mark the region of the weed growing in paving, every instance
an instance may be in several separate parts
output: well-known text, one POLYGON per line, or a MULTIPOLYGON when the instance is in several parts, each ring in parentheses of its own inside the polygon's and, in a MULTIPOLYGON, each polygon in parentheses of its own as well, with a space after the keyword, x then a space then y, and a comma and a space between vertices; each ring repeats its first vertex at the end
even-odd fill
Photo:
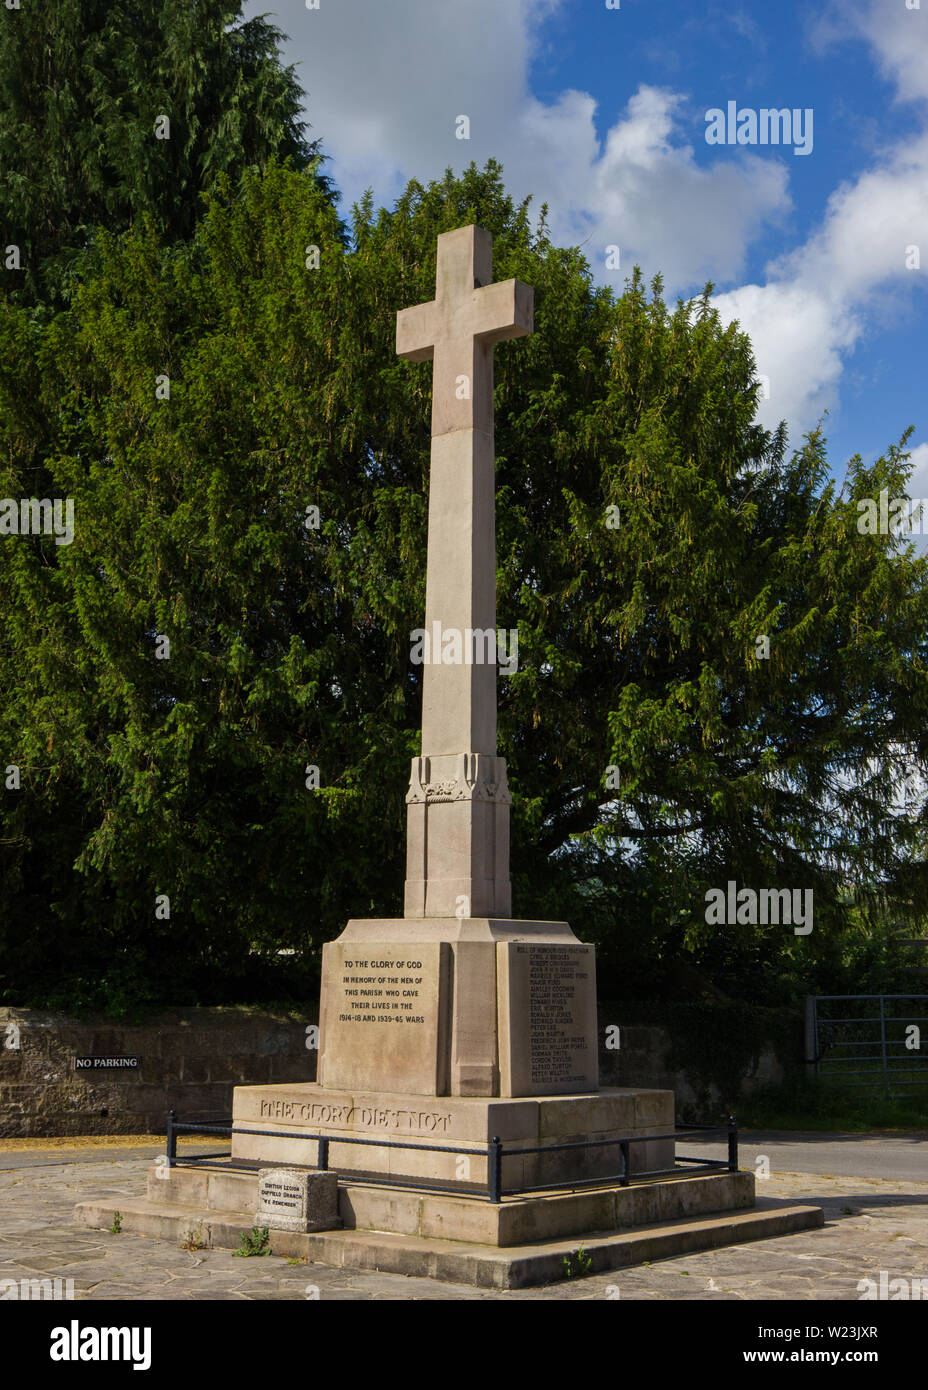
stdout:
POLYGON ((562 1262, 566 1278, 572 1278, 576 1274, 582 1276, 590 1272, 592 1259, 581 1244, 577 1252, 565 1255, 562 1262), (574 1268, 574 1259, 576 1259, 576 1268, 574 1268))
POLYGON ((239 1238, 240 1248, 232 1253, 242 1257, 261 1256, 270 1254, 269 1237, 269 1228, 253 1226, 250 1234, 241 1231, 239 1238))
POLYGON ((202 1224, 202 1220, 197 1222, 195 1228, 188 1229, 185 1237, 179 1248, 186 1251, 195 1251, 207 1247, 207 1242, 203 1239, 202 1224))

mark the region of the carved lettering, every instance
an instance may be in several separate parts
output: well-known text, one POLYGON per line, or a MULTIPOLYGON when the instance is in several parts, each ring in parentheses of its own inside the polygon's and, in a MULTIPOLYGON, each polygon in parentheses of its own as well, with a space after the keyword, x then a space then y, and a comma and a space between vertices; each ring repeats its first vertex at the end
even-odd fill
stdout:
POLYGON ((339 980, 338 1010, 337 1019, 339 1023, 375 1023, 382 1025, 401 1023, 426 1023, 426 1016, 416 1009, 415 1003, 420 997, 420 989, 407 987, 421 985, 422 977, 402 972, 421 968, 421 961, 401 957, 381 960, 346 959, 339 980), (402 991, 394 986, 407 985, 402 991))
POLYGON ((510 1048, 504 1064, 513 1095, 573 1094, 596 1088, 598 1076, 595 1024, 595 958, 592 946, 524 942, 500 948, 505 993, 504 998, 509 1017, 520 1024, 503 1034, 510 1048))
POLYGON ((261 1100, 260 1105, 261 1119, 292 1118, 298 1117, 308 1122, 308 1128, 359 1129, 384 1129, 402 1131, 446 1132, 451 1122, 452 1116, 441 1112, 419 1112, 400 1109, 376 1109, 368 1107, 342 1106, 319 1103, 295 1104, 291 1102, 261 1100))

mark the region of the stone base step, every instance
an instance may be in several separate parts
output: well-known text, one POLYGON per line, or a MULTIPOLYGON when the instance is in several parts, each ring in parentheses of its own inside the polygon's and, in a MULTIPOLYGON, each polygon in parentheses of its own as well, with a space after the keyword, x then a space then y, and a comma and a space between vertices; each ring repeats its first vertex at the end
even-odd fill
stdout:
MULTIPOLYGON (((608 1182, 576 1190, 514 1196, 496 1204, 472 1196, 418 1191, 399 1186, 367 1183, 339 1176, 338 1213, 345 1228, 507 1247, 584 1236, 588 1231, 613 1232, 754 1207, 755 1185, 753 1172, 723 1172, 620 1185, 608 1182)), ((166 1169, 156 1166, 149 1174, 147 1198, 157 1207, 176 1204, 221 1218, 224 1212, 256 1212, 258 1205, 258 1171, 237 1171, 219 1164, 166 1169)))
POLYGON ((488 1146, 495 1137, 503 1144, 502 1187, 521 1190, 548 1184, 560 1186, 587 1179, 614 1180, 622 1168, 619 1141, 629 1138, 629 1172, 635 1177, 673 1168, 675 1150, 674 1093, 666 1089, 606 1088, 583 1093, 534 1097, 427 1096, 392 1091, 368 1092, 337 1090, 308 1082, 281 1086, 237 1086, 233 1097, 232 1160, 264 1167, 313 1166, 318 1162, 318 1136, 328 1139, 328 1167, 346 1175, 375 1174, 384 1180, 434 1182, 463 1193, 488 1186, 488 1146), (559 1145, 602 1140, 616 1142, 579 1149, 559 1149, 559 1145))
MULTIPOLYGON (((513 1289, 554 1282, 564 1278, 564 1256, 576 1254, 579 1242, 590 1260, 588 1273, 596 1273, 713 1248, 820 1227, 825 1223, 822 1208, 759 1199, 755 1208, 618 1232, 590 1233, 578 1238, 505 1248, 460 1241, 348 1229, 310 1234, 271 1231, 270 1253, 341 1268, 365 1269, 501 1289, 513 1289)), ((142 1199, 121 1200, 120 1209, 123 1230, 180 1242, 193 1232, 203 1247, 238 1248, 240 1234, 252 1231, 254 1212, 217 1212, 142 1199)), ((74 1209, 78 1225, 108 1229, 113 1219, 113 1198, 81 1203, 74 1209)))

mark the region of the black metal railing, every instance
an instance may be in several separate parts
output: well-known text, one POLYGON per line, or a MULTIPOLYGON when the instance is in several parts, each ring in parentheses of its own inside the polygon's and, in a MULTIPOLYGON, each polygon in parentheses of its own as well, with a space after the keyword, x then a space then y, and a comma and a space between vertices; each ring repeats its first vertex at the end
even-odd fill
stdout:
MULTIPOLYGON (((725 1126, 692 1126, 656 1133, 524 1147, 517 1143, 504 1144, 497 1136, 486 1142, 487 1174, 486 1189, 463 1182, 454 1186, 423 1181, 407 1175, 360 1173, 357 1179, 368 1184, 471 1196, 497 1203, 504 1198, 534 1192, 570 1191, 616 1181, 622 1186, 672 1176, 692 1176, 720 1171, 738 1172, 738 1125, 733 1115, 725 1126), (615 1173, 605 1172, 593 1177, 512 1186, 503 1184, 503 1158, 614 1148, 622 1162, 615 1173), (727 1159, 713 1159, 675 1154, 671 1168, 641 1170, 633 1175, 631 1167, 631 1146, 699 1135, 705 1137, 712 1134, 727 1136, 727 1159), (692 1165, 683 1170, 677 1164, 692 1165)), ((177 1156, 177 1138, 180 1133, 238 1135, 316 1142, 316 1165, 307 1165, 326 1172, 329 1167, 329 1143, 450 1154, 457 1156, 482 1156, 483 1148, 441 1145, 382 1138, 370 1139, 344 1135, 334 1136, 306 1131, 292 1132, 235 1126, 231 1116, 215 1122, 179 1121, 173 1108, 167 1115, 167 1168, 190 1166, 220 1159, 233 1159, 230 1152, 177 1156)), ((255 1171, 255 1161, 232 1161, 225 1166, 235 1171, 255 1171)))

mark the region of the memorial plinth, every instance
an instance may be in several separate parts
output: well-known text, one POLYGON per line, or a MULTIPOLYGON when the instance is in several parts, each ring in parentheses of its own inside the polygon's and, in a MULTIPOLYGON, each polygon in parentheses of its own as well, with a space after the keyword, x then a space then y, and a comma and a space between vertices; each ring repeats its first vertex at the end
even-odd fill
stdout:
MULTIPOLYGON (((504 1190, 563 1185, 594 1178, 615 1181, 621 1169, 618 1139, 673 1132, 673 1092, 654 1090, 605 1090, 577 1095, 485 1100, 477 1098, 418 1096, 374 1090, 341 1090, 312 1083, 295 1083, 288 1086, 236 1087, 234 1129, 232 1140, 233 1161, 257 1167, 313 1165, 318 1142, 300 1137, 279 1138, 275 1133, 324 1135, 328 1142, 327 1163, 345 1180, 394 1178, 399 1184, 419 1181, 487 1199, 489 1141, 497 1139, 503 1144, 502 1185, 504 1190), (616 1143, 582 1150, 560 1149, 559 1145, 616 1139, 616 1143)), ((630 1147, 630 1172, 639 1174, 673 1166, 673 1140, 657 1139, 630 1147)))
POLYGON ((594 949, 577 941, 567 923, 465 918, 352 921, 338 940, 324 947, 318 1080, 325 1087, 379 1089, 437 1096, 530 1096, 589 1092, 598 1086, 594 949))
MULTIPOLYGON (((338 940, 324 947, 318 1081, 295 1086, 235 1088, 235 1127, 269 1134, 233 1134, 233 1160, 251 1163, 306 1163, 314 1160, 314 1144, 300 1138, 274 1139, 271 1131, 300 1129, 329 1136, 328 1163, 342 1173, 429 1180, 465 1190, 486 1192, 488 1141, 498 1139, 504 1144, 503 1186, 531 1186, 617 1174, 617 1147, 519 1156, 518 1149, 673 1130, 672 1092, 598 1092, 594 949, 576 940, 567 923, 453 918, 433 920, 388 919, 352 921, 338 940), (389 1140, 434 1145, 451 1153, 372 1145, 377 1135, 389 1140)), ((631 1150, 632 1171, 669 1167, 673 1145, 657 1141, 631 1150)))

